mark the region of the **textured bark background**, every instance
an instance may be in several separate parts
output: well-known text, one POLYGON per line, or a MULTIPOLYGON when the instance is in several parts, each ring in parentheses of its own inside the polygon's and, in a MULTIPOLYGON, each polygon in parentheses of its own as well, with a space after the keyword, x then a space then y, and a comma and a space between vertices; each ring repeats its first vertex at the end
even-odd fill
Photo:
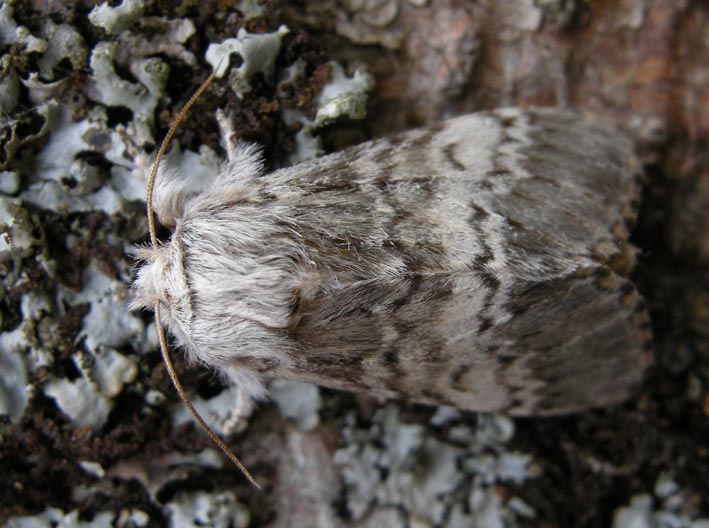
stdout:
MULTIPOLYGON (((223 81, 216 81, 195 108, 175 140, 188 150, 207 144, 218 151, 214 109, 233 109, 239 134, 263 144, 272 167, 283 165, 296 147, 299 126, 283 122, 281 110, 296 110, 312 118, 318 94, 330 77, 333 59, 351 75, 357 68, 370 73, 374 81, 364 120, 342 119, 318 130, 326 151, 471 111, 510 105, 570 106, 590 110, 614 119, 633 138, 646 167, 647 182, 635 237, 639 262, 633 278, 650 306, 657 360, 638 396, 624 405, 563 418, 508 420, 320 390, 321 403, 305 424, 285 417, 284 405, 262 404, 230 443, 266 490, 258 493, 236 471, 208 449, 211 443, 192 424, 172 425, 177 402, 154 345, 124 344, 121 353, 136 358, 136 376, 115 394, 108 419, 99 429, 75 425, 41 389, 48 379, 77 379, 76 356, 85 344, 79 337, 90 302, 68 302, 33 316, 33 347, 48 350, 54 361, 29 373, 32 395, 22 415, 0 426, 0 518, 62 519, 65 525, 127 526, 176 525, 188 518, 203 526, 612 526, 709 526, 709 59, 709 9, 705 2, 650 0, 511 0, 507 1, 341 0, 290 2, 168 1, 148 1, 129 31, 149 38, 158 20, 190 19, 197 31, 183 44, 197 58, 193 65, 168 49, 151 48, 144 55, 161 57, 170 67, 169 80, 155 110, 154 137, 160 137, 179 108, 211 70, 203 59, 207 44, 235 36, 239 27, 258 34, 288 26, 276 63, 279 72, 295 65, 299 73, 286 83, 256 75, 241 102, 223 81), (146 406, 146 394, 152 389, 168 401, 146 406)), ((22 301, 29 292, 80 291, 89 265, 128 285, 131 262, 122 249, 145 240, 146 226, 139 203, 116 214, 98 207, 72 212, 27 205, 28 219, 43 242, 21 256, 3 260, 2 332, 11 332, 29 319, 22 301)), ((122 42, 114 62, 118 75, 135 82, 128 43, 87 22, 93 2, 68 6, 35 0, 14 3, 13 21, 40 35, 47 20, 74 27, 90 49, 103 40, 122 42)), ((34 178, 29 161, 48 144, 36 126, 29 86, 18 85, 19 103, 3 113, 3 176, 19 174, 18 188, 4 193, 17 197, 34 178)), ((131 122, 131 111, 121 105, 99 104, 89 94, 87 57, 55 64, 51 97, 70 107, 77 123, 99 105, 107 109, 107 130, 131 122)), ((27 79, 37 68, 39 54, 6 38, 2 41, 3 79, 27 79)), ((222 392, 220 382, 200 368, 177 361, 184 384, 205 401, 222 392)), ((87 158, 105 180, 112 163, 97 148, 87 158)), ((155 144, 148 141, 138 147, 151 152, 155 144)))

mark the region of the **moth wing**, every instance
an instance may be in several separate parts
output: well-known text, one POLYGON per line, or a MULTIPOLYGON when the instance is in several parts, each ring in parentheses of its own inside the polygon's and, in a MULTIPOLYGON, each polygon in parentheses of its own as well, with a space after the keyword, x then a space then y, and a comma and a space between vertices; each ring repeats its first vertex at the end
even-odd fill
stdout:
POLYGON ((479 411, 504 412, 517 415, 559 414, 613 403, 627 398, 637 386, 650 359, 648 323, 642 302, 631 283, 611 272, 597 270, 537 284, 519 282, 505 301, 507 316, 491 321, 489 301, 500 293, 485 275, 476 272, 412 276, 408 278, 365 281, 325 294, 302 308, 302 316, 291 335, 305 347, 305 352, 295 359, 297 367, 279 375, 327 386, 429 403, 444 404, 479 411))

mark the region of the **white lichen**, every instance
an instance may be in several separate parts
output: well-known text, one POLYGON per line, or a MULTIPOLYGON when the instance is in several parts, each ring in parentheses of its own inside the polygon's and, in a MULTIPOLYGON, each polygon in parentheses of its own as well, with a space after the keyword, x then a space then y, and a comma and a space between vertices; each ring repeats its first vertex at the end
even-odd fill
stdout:
POLYGON ((21 195, 23 200, 38 207, 62 213, 101 210, 111 214, 126 211, 127 202, 145 199, 145 181, 141 172, 131 159, 128 152, 130 139, 141 134, 140 121, 131 123, 128 128, 112 130, 107 128, 105 113, 100 109, 95 110, 85 119, 74 121, 70 107, 61 107, 48 103, 45 107, 48 118, 49 141, 36 157, 37 169, 33 175, 35 179, 21 195), (97 168, 86 161, 83 156, 88 152, 93 152, 97 156, 103 156, 112 163, 110 182, 103 182, 97 168))
POLYGON ((315 385, 279 379, 271 382, 269 386, 269 393, 271 397, 277 404, 282 415, 295 422, 299 429, 303 431, 308 431, 314 429, 319 423, 319 411, 322 405, 319 388, 315 385))
POLYGON ((113 404, 109 398, 101 394, 96 386, 84 378, 80 377, 71 381, 65 378, 52 379, 44 385, 43 390, 45 395, 55 400, 57 407, 70 418, 73 424, 78 427, 89 427, 96 430, 105 424, 113 404))
POLYGON ((106 472, 102 466, 98 463, 90 461, 80 461, 79 464, 83 471, 99 479, 106 477, 106 472))
POLYGON ((533 462, 531 455, 524 453, 512 452, 508 453, 506 452, 500 454, 496 462, 495 480, 498 482, 510 482, 519 485, 530 479, 539 477, 541 473, 539 469, 533 462))
POLYGON ((511 525, 509 517, 502 503, 502 498, 493 489, 487 488, 474 488, 468 500, 469 509, 470 513, 468 517, 469 522, 468 526, 482 526, 492 528, 503 528, 511 525))
POLYGON ((59 97, 66 89, 69 83, 69 77, 53 82, 44 82, 39 79, 39 73, 33 72, 25 79, 20 79, 28 92, 29 101, 36 105, 42 105, 47 102, 59 97))
POLYGON ((124 211, 124 202, 115 190, 107 186, 102 187, 94 193, 83 197, 70 196, 56 181, 42 181, 31 185, 21 196, 23 200, 35 206, 63 214, 74 212, 105 211, 110 215, 124 211))
MULTIPOLYGON (((79 338, 84 340, 86 347, 98 356, 102 354, 101 349, 108 348, 117 349, 135 343, 142 338, 144 331, 144 323, 138 316, 130 311, 128 307, 131 297, 127 281, 111 279, 90 265, 82 274, 82 290, 78 292, 70 291, 63 287, 59 287, 59 300, 68 304, 87 303, 90 307, 89 313, 83 318, 81 334, 79 338)), ((107 356, 107 361, 113 365, 113 352, 107 356)))
POLYGON ((195 34, 196 30, 193 22, 189 19, 167 19, 163 17, 148 17, 141 19, 141 27, 143 31, 139 33, 125 32, 121 35, 121 45, 116 53, 116 58, 120 64, 129 64, 134 61, 159 55, 170 57, 191 66, 197 66, 196 56, 184 46, 187 40, 195 34))
POLYGON ((418 452, 418 463, 415 467, 415 473, 401 472, 408 477, 402 480, 394 479, 387 479, 389 493, 379 496, 387 502, 403 503, 411 513, 412 519, 421 519, 435 525, 442 523, 447 506, 443 499, 451 495, 458 486, 463 476, 457 468, 458 461, 463 451, 459 448, 427 436, 418 452))
POLYGON ((0 195, 0 261, 12 258, 23 258, 32 254, 36 248, 41 246, 42 239, 35 237, 35 227, 30 218, 29 214, 23 206, 21 200, 0 195))
POLYGON ((228 39, 219 44, 210 44, 207 50, 205 58, 217 72, 216 76, 220 78, 229 70, 231 55, 235 54, 241 59, 241 64, 231 69, 229 80, 230 85, 240 99, 251 90, 250 81, 255 74, 262 73, 267 79, 273 76, 275 69, 275 61, 279 52, 283 36, 289 32, 288 28, 282 25, 276 32, 259 34, 250 33, 243 28, 238 31, 236 38, 228 39))
POLYGON ((97 132, 101 125, 88 119, 74 122, 69 108, 61 108, 56 105, 49 105, 47 113, 49 121, 49 141, 37 156, 37 170, 42 180, 57 182, 68 192, 76 196, 88 194, 96 189, 100 182, 96 181, 96 174, 78 159, 79 153, 95 150, 84 138, 97 132))
MULTIPOLYGON (((50 293, 38 288, 25 293, 20 300, 20 310, 22 317, 21 329, 24 341, 22 345, 28 349, 28 364, 33 372, 39 367, 51 364, 53 356, 54 338, 52 334, 54 327, 44 327, 45 322, 53 322, 50 316, 54 313, 54 305, 50 293)), ((27 283, 22 273, 13 286, 20 286, 27 283)))
POLYGON ((22 45, 27 53, 44 53, 48 47, 48 43, 44 40, 33 36, 25 26, 18 26, 13 18, 14 10, 12 6, 15 2, 7 0, 0 5, 0 45, 13 44, 18 44, 22 45))
POLYGON ((164 91, 164 87, 169 73, 168 66, 162 60, 155 58, 132 63, 132 73, 142 82, 133 83, 122 78, 115 72, 114 61, 119 42, 101 42, 94 47, 91 54, 90 63, 92 74, 86 89, 87 95, 95 101, 110 107, 124 107, 129 109, 137 116, 145 119, 152 123, 156 106, 164 91))
POLYGON ((59 285, 57 303, 60 307, 86 303, 90 309, 82 321, 82 328, 76 342, 85 344, 71 356, 80 376, 75 379, 51 378, 42 388, 46 395, 54 399, 59 409, 71 419, 75 426, 87 426, 97 429, 104 424, 113 405, 113 399, 120 394, 125 384, 133 382, 138 372, 137 364, 132 358, 115 350, 133 344, 143 339, 145 329, 142 320, 128 310, 129 288, 125 282, 111 279, 90 266, 82 274, 82 291, 74 292, 59 285))
POLYGON ((436 411, 430 420, 430 424, 435 427, 441 427, 449 423, 460 419, 461 414, 460 410, 454 407, 448 406, 441 406, 436 409, 436 411))
POLYGON ((123 386, 134 381, 137 375, 137 365, 134 360, 110 348, 101 346, 97 351, 86 354, 82 363, 82 354, 78 352, 74 355, 77 365, 85 377, 95 383, 101 394, 110 398, 116 397, 122 391, 123 386))
POLYGON ((302 126, 295 136, 295 148, 288 158, 288 164, 295 164, 318 157, 324 153, 320 137, 316 134, 314 121, 309 120, 302 111, 287 109, 282 112, 282 118, 287 125, 291 125, 299 122, 302 126))
POLYGON ((214 528, 245 528, 249 525, 251 516, 247 508, 237 501, 236 497, 232 492, 210 493, 200 491, 191 493, 181 493, 165 505, 165 512, 170 521, 171 526, 189 528, 207 527, 214 528))
POLYGON ((347 77, 341 65, 331 60, 331 79, 324 87, 317 99, 317 111, 315 119, 316 126, 320 127, 330 123, 341 117, 345 116, 351 119, 363 119, 366 114, 366 104, 369 92, 373 86, 373 80, 371 75, 361 70, 357 69, 352 77, 347 77))
POLYGON ((18 174, 14 171, 0 171, 0 193, 10 195, 15 194, 19 191, 20 183, 20 179, 18 174))
POLYGON ((667 474, 661 474, 658 479, 655 485, 654 492, 655 496, 662 500, 666 500, 674 495, 679 491, 680 487, 678 483, 667 474))
POLYGON ((265 12, 265 10, 261 0, 239 0, 236 4, 236 9, 242 13, 245 18, 253 18, 263 16, 265 12))
POLYGON ((2 139, 0 146, 4 152, 0 156, 0 170, 12 169, 11 165, 19 148, 25 144, 30 143, 46 134, 47 130, 47 107, 38 106, 26 110, 13 112, 11 115, 4 114, 0 115, 0 135, 2 139))
POLYGON ((132 74, 147 88, 148 92, 158 97, 163 93, 169 74, 169 68, 165 62, 157 58, 145 58, 131 62, 130 67, 132 74))
POLYGON ((14 110, 19 101, 20 89, 20 82, 13 65, 11 54, 5 54, 0 59, 0 114, 7 114, 14 110))
POLYGON ((653 501, 650 495, 645 494, 633 497, 629 505, 618 509, 614 514, 613 525, 614 528, 652 528, 652 515, 653 501))
MULTIPOLYGON (((316 101, 316 115, 314 121, 310 120, 302 111, 290 109, 285 109, 282 114, 282 118, 288 126, 299 122, 302 126, 295 136, 296 149, 288 158, 288 164, 294 164, 313 159, 321 155, 323 151, 320 139, 317 134, 319 129, 343 117, 351 119, 361 119, 365 117, 368 94, 374 86, 372 76, 358 69, 352 77, 347 77, 342 66, 335 62, 330 62, 331 70, 331 79, 323 88, 316 101)), ((302 69, 296 64, 283 71, 283 77, 279 84, 279 91, 290 85, 299 76, 303 75, 302 69)))
POLYGON ((119 6, 111 7, 107 1, 95 7, 88 15, 89 21, 94 25, 102 28, 109 34, 115 35, 125 30, 143 15, 145 7, 144 0, 123 0, 119 6))
POLYGON ((39 70, 42 77, 47 80, 54 80, 54 69, 63 59, 68 59, 71 65, 74 70, 80 70, 85 66, 87 55, 87 51, 81 36, 74 28, 66 24, 55 24, 51 19, 47 19, 42 26, 42 36, 51 44, 43 55, 39 58, 38 63, 39 70))
MULTIPOLYGON (((188 394, 196 410, 210 425, 219 435, 227 435, 233 433, 239 426, 243 427, 245 418, 249 416, 252 409, 251 405, 245 401, 237 386, 230 385, 215 397, 204 399, 195 394, 188 394), (245 407, 238 408, 242 401, 245 407)), ((184 404, 180 401, 172 408, 172 422, 174 427, 193 422, 193 418, 184 404)))
POLYGON ((161 405, 166 402, 167 398, 166 395, 159 391, 151 389, 147 391, 144 398, 146 403, 152 407, 156 407, 161 405))
POLYGON ((479 414, 477 426, 475 433, 477 441, 481 444, 488 445, 497 445, 506 443, 511 440, 514 434, 514 423, 510 417, 502 415, 492 414, 479 414))
POLYGON ((150 518, 148 514, 142 510, 132 509, 122 509, 117 524, 118 527, 135 528, 145 528, 149 526, 150 518))
POLYGON ((12 332, 0 334, 0 367, 2 374, 0 378, 0 415, 7 415, 11 422, 17 422, 24 412, 28 402, 27 369, 22 351, 22 330, 16 330, 12 332))
MULTIPOLYGON (((687 504, 691 501, 683 500, 677 501, 673 504, 668 504, 666 497, 661 505, 651 494, 639 494, 632 497, 628 505, 620 507, 614 512, 613 521, 613 528, 709 528, 709 518, 696 518, 696 509, 687 504)), ((655 490, 664 487, 661 483, 665 477, 661 475, 655 490)), ((674 492, 680 491, 672 486, 674 492)), ((684 494, 680 493, 680 497, 684 494)))
POLYGON ((7 520, 6 527, 9 528, 112 528, 115 515, 111 512, 102 512, 95 514, 91 520, 85 521, 80 520, 80 514, 77 509, 65 514, 61 509, 55 508, 48 508, 43 512, 33 516, 14 517, 7 520))
POLYGON ((350 415, 351 424, 345 427, 342 433, 346 446, 335 452, 335 462, 340 467, 347 490, 346 505, 354 521, 363 521, 374 505, 381 504, 399 507, 409 515, 409 524, 419 526, 441 526, 450 511, 450 526, 506 526, 518 516, 534 515, 527 510, 519 514, 488 493, 491 488, 508 483, 518 485, 540 475, 540 469, 527 454, 506 452, 503 445, 512 437, 513 425, 509 419, 492 417, 481 420, 476 432, 465 423, 455 424, 455 413, 445 410, 433 417, 435 422, 443 419, 451 431, 456 430, 454 443, 445 439, 435 439, 426 435, 423 425, 402 423, 397 406, 390 405, 375 414, 368 430, 354 427, 354 416, 350 415), (454 492, 466 483, 470 488, 470 496, 461 503, 454 492), (490 524, 475 524, 483 521, 490 524))

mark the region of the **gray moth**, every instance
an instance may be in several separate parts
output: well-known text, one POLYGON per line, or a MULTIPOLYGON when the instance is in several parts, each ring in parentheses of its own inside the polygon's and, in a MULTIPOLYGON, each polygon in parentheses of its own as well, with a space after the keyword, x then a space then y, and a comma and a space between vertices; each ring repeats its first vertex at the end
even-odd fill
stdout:
POLYGON ((384 397, 518 415, 561 414, 610 404, 631 396, 650 360, 648 318, 641 298, 627 276, 634 264, 634 250, 627 240, 637 212, 641 167, 628 140, 600 118, 567 110, 507 108, 457 117, 436 125, 376 140, 265 175, 258 147, 231 142, 222 118, 228 159, 200 188, 163 162, 158 169, 153 208, 162 224, 175 227, 170 242, 140 251, 144 264, 137 273, 135 306, 148 307, 160 302, 162 322, 190 357, 220 370, 250 398, 265 397, 264 379, 278 377, 384 397))

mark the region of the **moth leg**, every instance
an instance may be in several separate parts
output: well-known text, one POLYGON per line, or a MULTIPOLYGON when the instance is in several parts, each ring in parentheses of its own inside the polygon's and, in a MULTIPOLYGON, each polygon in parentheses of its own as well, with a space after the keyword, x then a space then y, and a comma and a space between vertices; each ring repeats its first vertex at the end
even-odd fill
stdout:
POLYGON ((141 151, 137 151, 132 154, 136 170, 143 176, 146 182, 148 181, 150 173, 152 167, 152 163, 151 159, 148 155, 141 151))
POLYGON ((232 115, 227 115, 219 108, 216 113, 216 117, 220 132, 222 142, 227 154, 228 160, 231 162, 237 161, 239 157, 238 154, 236 134, 232 122, 232 115))
POLYGON ((236 432, 244 426, 244 422, 252 412, 254 405, 253 400, 249 392, 238 385, 237 388, 236 401, 231 413, 223 425, 223 429, 226 435, 236 432))

